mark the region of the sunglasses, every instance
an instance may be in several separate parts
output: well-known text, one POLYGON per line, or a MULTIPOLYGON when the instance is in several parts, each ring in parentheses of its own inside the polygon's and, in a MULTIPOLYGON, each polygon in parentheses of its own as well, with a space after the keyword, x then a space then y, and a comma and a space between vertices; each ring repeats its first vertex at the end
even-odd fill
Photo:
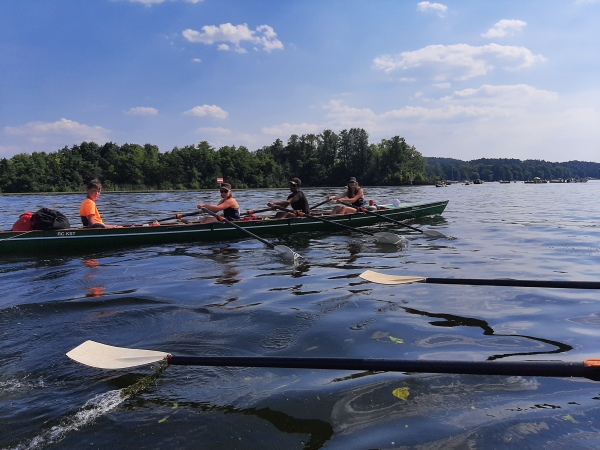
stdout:
POLYGON ((220 192, 221 193, 229 193, 230 191, 225 189, 221 189, 220 192))

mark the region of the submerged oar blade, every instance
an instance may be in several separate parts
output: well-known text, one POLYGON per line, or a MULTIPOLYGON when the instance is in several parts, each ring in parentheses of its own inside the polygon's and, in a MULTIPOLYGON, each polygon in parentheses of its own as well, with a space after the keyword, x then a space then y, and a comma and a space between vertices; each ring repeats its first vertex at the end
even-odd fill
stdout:
POLYGON ((70 358, 82 364, 103 369, 117 369, 133 367, 153 363, 163 359, 169 354, 164 352, 124 348, 112 346, 88 340, 66 354, 70 358))
POLYGON ((376 283, 381 284, 390 285, 407 284, 417 282, 422 282, 426 281, 426 277, 408 276, 401 276, 389 275, 383 274, 369 270, 368 270, 359 275, 359 276, 365 280, 376 283))
POLYGON ((284 260, 289 261, 294 261, 299 258, 303 257, 289 248, 289 247, 281 245, 275 245, 273 248, 281 255, 284 260))
POLYGON ((433 230, 423 230, 423 234, 430 237, 442 238, 446 238, 446 236, 440 232, 433 230))
POLYGON ((373 234, 377 241, 381 243, 394 245, 401 244, 404 246, 407 242, 405 238, 393 233, 385 232, 378 232, 373 234))

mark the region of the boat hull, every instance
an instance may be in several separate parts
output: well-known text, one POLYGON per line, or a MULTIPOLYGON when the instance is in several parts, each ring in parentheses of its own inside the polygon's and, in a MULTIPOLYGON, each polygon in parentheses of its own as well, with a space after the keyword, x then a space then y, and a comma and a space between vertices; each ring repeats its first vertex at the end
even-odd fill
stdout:
MULTIPOLYGON (((232 240, 249 237, 248 235, 226 223, 220 222, 207 224, 194 223, 190 224, 175 223, 158 226, 125 226, 121 228, 98 229, 90 228, 74 228, 54 231, 0 232, 0 256, 26 254, 51 254, 66 252, 96 251, 105 249, 144 245, 156 245, 192 242, 210 242, 232 240)), ((241 221, 235 223, 258 236, 276 236, 287 235, 299 232, 326 231, 340 231, 340 227, 310 218, 299 218, 241 221)), ((401 220, 442 214, 448 201, 405 203, 397 207, 391 207, 377 212, 395 220, 401 220)), ((364 212, 346 215, 325 216, 328 220, 354 227, 371 226, 386 220, 364 212)))

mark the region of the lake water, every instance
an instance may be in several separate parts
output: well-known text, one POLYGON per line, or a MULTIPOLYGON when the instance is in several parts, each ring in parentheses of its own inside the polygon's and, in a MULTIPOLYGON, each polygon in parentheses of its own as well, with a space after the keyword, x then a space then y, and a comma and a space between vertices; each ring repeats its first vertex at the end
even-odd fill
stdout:
MULTIPOLYGON (((154 371, 155 365, 115 371, 90 368, 71 361, 64 354, 87 339, 118 346, 159 350, 181 355, 293 356, 461 360, 512 360, 535 359, 575 361, 600 356, 600 296, 597 291, 421 284, 386 286, 365 282, 357 276, 367 268, 389 274, 440 277, 597 281, 600 262, 600 182, 530 185, 521 183, 366 189, 367 199, 417 201, 450 199, 444 215, 412 221, 413 225, 439 231, 456 239, 428 239, 417 233, 401 231, 411 243, 405 250, 379 244, 370 237, 346 232, 302 234, 277 241, 305 256, 299 265, 288 264, 259 242, 251 240, 205 244, 167 245, 56 257, 0 258, 0 449, 84 448, 239 449, 538 448, 600 448, 600 383, 584 379, 387 373, 289 369, 171 367, 142 393, 122 399, 119 391, 154 371), (392 395, 399 388, 405 399, 392 395)), ((97 204, 106 223, 134 223, 194 210, 197 203, 217 201, 218 191, 174 193, 103 193, 97 204)), ((76 224, 81 195, 0 195, 0 228, 8 229, 21 212, 45 206, 61 210, 76 224)), ((243 208, 263 207, 268 200, 286 198, 285 189, 235 193, 243 208)), ((305 189, 311 205, 342 189, 305 189)))

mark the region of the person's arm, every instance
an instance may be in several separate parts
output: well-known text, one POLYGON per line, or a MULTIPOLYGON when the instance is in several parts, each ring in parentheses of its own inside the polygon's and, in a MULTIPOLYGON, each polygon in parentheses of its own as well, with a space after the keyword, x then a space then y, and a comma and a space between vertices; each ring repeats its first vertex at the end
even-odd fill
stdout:
POLYGON ((329 197, 329 200, 336 200, 344 198, 346 195, 345 191, 344 193, 338 195, 334 195, 329 197))
POLYGON ((271 207, 276 206, 286 207, 290 205, 291 203, 299 198, 300 197, 296 195, 290 199, 285 201, 275 202, 271 202, 267 203, 267 206, 271 207))
POLYGON ((200 204, 198 205, 198 209, 205 208, 210 211, 216 213, 231 207, 237 208, 236 202, 232 199, 228 199, 223 202, 217 205, 200 204))

